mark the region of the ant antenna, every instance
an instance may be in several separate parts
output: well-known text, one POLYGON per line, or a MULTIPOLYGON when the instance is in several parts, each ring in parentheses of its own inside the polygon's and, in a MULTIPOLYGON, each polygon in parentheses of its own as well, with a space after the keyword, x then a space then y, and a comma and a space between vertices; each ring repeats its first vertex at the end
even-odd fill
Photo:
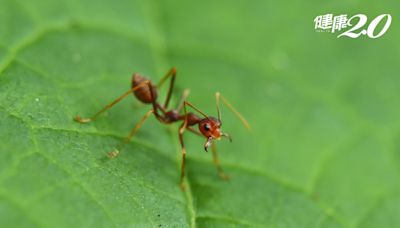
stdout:
POLYGON ((220 102, 218 101, 222 100, 223 103, 238 117, 245 127, 249 130, 251 130, 251 126, 250 125, 244 117, 227 101, 220 93, 221 92, 217 92, 216 95, 216 103, 218 116, 218 120, 221 121, 221 115, 219 105, 220 107, 220 102))
POLYGON ((186 101, 184 103, 192 108, 201 114, 206 118, 209 118, 205 113, 201 111, 192 104, 190 102, 186 101))

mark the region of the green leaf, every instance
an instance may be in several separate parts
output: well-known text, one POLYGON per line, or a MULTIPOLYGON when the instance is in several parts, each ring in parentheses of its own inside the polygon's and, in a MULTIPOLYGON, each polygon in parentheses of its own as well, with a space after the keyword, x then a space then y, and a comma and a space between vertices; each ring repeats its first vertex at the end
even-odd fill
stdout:
MULTIPOLYGON (((323 3, 248 1, 117 1, 53 1, 49 0, 31 1, 1 0, 0 12, 0 227, 9 227, 301 227, 396 227, 400 225, 400 186, 399 121, 400 111, 398 107, 400 80, 398 76, 399 42, 400 34, 395 17, 400 13, 395 1, 377 4, 364 2, 340 3, 323 3), (203 150, 204 140, 188 133, 184 136, 187 147, 187 190, 183 193, 178 186, 181 158, 177 130, 179 125, 164 126, 151 117, 117 159, 106 159, 105 155, 121 142, 141 116, 150 108, 129 97, 92 123, 82 125, 71 120, 75 115, 90 116, 129 88, 131 74, 136 71, 147 75, 156 83, 171 66, 176 66, 178 70, 173 106, 177 103, 183 88, 191 89, 189 100, 210 115, 216 115, 214 95, 218 90, 246 116, 254 129, 251 133, 245 130, 238 119, 223 106, 223 130, 232 135, 234 142, 217 141, 222 166, 231 177, 230 182, 218 179, 211 155, 203 150), (337 38, 331 33, 316 33, 313 29, 313 18, 328 11, 351 15, 364 12, 371 19, 380 14, 390 12, 395 20, 385 35, 375 40, 363 37, 357 39, 337 38)), ((161 88, 161 100, 167 89, 161 88)))

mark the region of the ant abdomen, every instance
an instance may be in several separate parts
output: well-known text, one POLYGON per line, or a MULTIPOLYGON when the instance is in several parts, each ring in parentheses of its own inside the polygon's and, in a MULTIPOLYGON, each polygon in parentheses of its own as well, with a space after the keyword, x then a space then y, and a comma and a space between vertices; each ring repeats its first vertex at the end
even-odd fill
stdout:
POLYGON ((137 73, 134 73, 132 77, 132 82, 131 87, 133 88, 140 85, 140 84, 146 82, 144 81, 148 81, 149 84, 146 86, 142 86, 140 87, 136 90, 134 92, 135 97, 142 102, 146 104, 149 104, 154 102, 157 98, 157 91, 155 87, 151 84, 151 81, 137 73), (150 88, 152 89, 153 94, 151 93, 150 88))

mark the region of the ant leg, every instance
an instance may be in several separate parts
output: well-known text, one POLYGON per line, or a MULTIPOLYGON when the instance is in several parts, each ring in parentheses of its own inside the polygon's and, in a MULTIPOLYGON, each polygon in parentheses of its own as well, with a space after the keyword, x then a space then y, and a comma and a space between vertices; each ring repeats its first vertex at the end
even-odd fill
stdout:
POLYGON ((187 126, 187 122, 188 122, 187 118, 186 103, 184 100, 184 108, 185 118, 183 124, 180 126, 179 131, 179 138, 182 149, 182 156, 181 167, 180 186, 182 190, 185 190, 185 186, 183 180, 184 182, 185 170, 186 154, 186 150, 183 139, 183 134, 187 126))
POLYGON ((214 143, 211 145, 212 149, 213 161, 215 166, 216 166, 219 177, 224 180, 228 180, 229 178, 229 177, 223 170, 220 164, 220 162, 219 157, 217 153, 217 149, 215 143, 214 143))
POLYGON ((183 139, 184 127, 185 129, 184 123, 179 129, 179 139, 181 144, 182 150, 182 154, 181 169, 180 182, 180 186, 182 190, 185 190, 185 186, 183 181, 184 181, 185 170, 186 154, 186 150, 183 139))
POLYGON ((163 108, 166 109, 167 109, 172 93, 176 76, 176 68, 174 67, 172 68, 171 68, 163 78, 162 77, 160 81, 157 85, 157 87, 161 87, 166 80, 170 77, 172 76, 167 94, 167 95, 163 108))
POLYGON ((203 137, 203 136, 199 131, 192 128, 193 127, 188 126, 187 129, 191 132, 199 136, 203 137))
POLYGON ((166 110, 162 107, 160 106, 156 100, 156 96, 155 96, 153 88, 151 84, 149 83, 147 84, 150 91, 150 95, 151 97, 154 114, 157 119, 158 120, 163 123, 167 123, 167 120, 165 118, 166 110), (163 115, 160 115, 159 110, 161 111, 163 115))
POLYGON ((130 142, 132 138, 137 132, 141 127, 142 125, 153 112, 152 108, 151 110, 148 111, 136 125, 132 129, 129 134, 120 145, 118 145, 116 149, 108 153, 108 157, 111 158, 113 158, 119 155, 120 152, 126 144, 130 142))
POLYGON ((136 86, 132 88, 128 91, 123 94, 112 102, 107 105, 91 117, 89 118, 81 118, 78 114, 74 119, 74 120, 80 123, 87 123, 95 120, 98 116, 112 107, 130 94, 138 89, 143 86, 150 83, 148 82, 150 81, 143 81, 143 82, 136 86))
MULTIPOLYGON (((230 177, 226 174, 224 172, 220 164, 220 162, 219 157, 217 153, 217 149, 215 143, 212 143, 211 148, 212 148, 213 162, 217 169, 218 174, 220 178, 224 180, 228 180, 229 178, 230 177)), ((193 128, 188 126, 187 129, 191 132, 199 136, 204 136, 197 130, 193 129, 193 128)))
POLYGON ((188 89, 186 89, 184 90, 179 103, 176 110, 177 110, 178 114, 180 112, 183 107, 184 103, 190 92, 190 90, 188 89))

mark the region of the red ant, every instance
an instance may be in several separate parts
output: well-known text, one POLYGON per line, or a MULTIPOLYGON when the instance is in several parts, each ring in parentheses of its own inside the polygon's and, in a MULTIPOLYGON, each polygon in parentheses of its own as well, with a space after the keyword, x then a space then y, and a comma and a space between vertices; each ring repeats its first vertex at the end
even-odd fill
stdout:
POLYGON ((179 121, 183 121, 179 129, 179 138, 182 149, 182 157, 180 183, 182 190, 184 187, 183 182, 185 170, 186 151, 183 139, 183 134, 186 129, 197 135, 206 137, 204 148, 207 153, 209 145, 212 145, 213 160, 219 175, 223 179, 229 178, 223 171, 220 164, 215 145, 212 140, 219 140, 222 136, 232 141, 231 137, 220 129, 222 125, 219 105, 221 99, 228 108, 236 114, 245 126, 246 128, 250 129, 249 125, 239 112, 218 92, 216 94, 216 101, 218 118, 207 115, 190 103, 186 99, 189 94, 189 90, 185 90, 178 105, 177 109, 168 110, 168 106, 174 86, 176 75, 176 68, 172 68, 160 81, 155 87, 150 80, 149 80, 137 73, 134 73, 132 78, 131 89, 106 106, 90 118, 81 118, 79 115, 74 118, 78 123, 87 123, 93 121, 102 113, 109 109, 133 92, 137 99, 143 103, 152 105, 152 109, 147 112, 131 131, 125 140, 113 151, 107 154, 111 158, 116 157, 126 143, 128 143, 148 117, 153 113, 159 122, 166 124, 170 124, 179 121), (170 83, 166 99, 164 105, 160 105, 157 101, 157 88, 161 87, 170 76, 171 78, 170 83), (187 112, 187 106, 192 108, 204 117, 204 119, 191 112, 187 112), (191 128, 198 123, 198 130, 191 128), (183 107, 184 115, 180 114, 183 107))

